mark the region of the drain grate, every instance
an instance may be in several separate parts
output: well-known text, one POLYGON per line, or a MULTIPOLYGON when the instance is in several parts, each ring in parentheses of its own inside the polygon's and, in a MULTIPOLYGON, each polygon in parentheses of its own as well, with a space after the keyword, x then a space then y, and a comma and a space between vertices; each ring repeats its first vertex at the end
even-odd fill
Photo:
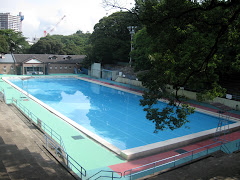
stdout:
POLYGON ((180 154, 182 154, 187 152, 189 152, 183 149, 178 149, 174 151, 180 154))
POLYGON ((84 139, 85 138, 80 135, 76 136, 72 136, 73 139, 76 140, 84 139))

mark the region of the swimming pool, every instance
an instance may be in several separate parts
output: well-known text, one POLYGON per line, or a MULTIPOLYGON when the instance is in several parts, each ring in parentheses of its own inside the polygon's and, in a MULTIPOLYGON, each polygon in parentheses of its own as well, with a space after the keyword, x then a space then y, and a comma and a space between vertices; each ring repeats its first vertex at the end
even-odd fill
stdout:
MULTIPOLYGON (((74 121, 85 128, 122 150, 130 149, 168 140, 171 139, 188 135, 215 128, 217 127, 218 119, 217 117, 197 112, 190 116, 190 123, 186 125, 190 128, 184 127, 173 131, 169 130, 164 131, 157 134, 153 133, 155 127, 154 124, 145 118, 145 113, 139 103, 141 96, 134 94, 114 89, 74 78, 35 78, 25 81, 22 85, 22 80, 18 79, 11 79, 11 82, 18 86, 48 105, 74 121)), ((166 104, 159 102, 158 106, 161 108, 166 104)))

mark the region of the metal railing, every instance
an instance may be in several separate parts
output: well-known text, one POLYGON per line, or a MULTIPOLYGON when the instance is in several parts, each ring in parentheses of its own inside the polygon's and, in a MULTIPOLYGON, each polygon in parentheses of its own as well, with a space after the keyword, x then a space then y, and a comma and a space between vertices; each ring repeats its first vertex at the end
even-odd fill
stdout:
POLYGON ((19 109, 20 110, 30 119, 35 123, 35 125, 45 132, 49 134, 51 138, 52 138, 61 145, 61 146, 64 150, 65 152, 66 150, 66 149, 63 142, 62 137, 55 131, 45 123, 42 121, 34 114, 27 108, 19 102, 14 98, 12 98, 12 103, 16 105, 19 109))
POLYGON ((240 150, 240 140, 237 144, 236 142, 236 147, 239 152, 240 150))
POLYGON ((67 168, 68 168, 74 171, 78 171, 79 175, 81 176, 78 176, 82 179, 83 175, 85 178, 86 174, 86 170, 67 153, 52 139, 46 134, 44 134, 46 145, 47 150, 49 148, 49 144, 55 151, 55 156, 57 157, 59 156, 63 158, 63 159, 67 162, 63 164, 67 166, 67 168))
POLYGON ((47 149, 48 148, 50 144, 54 150, 55 148, 55 154, 56 158, 59 154, 65 161, 66 159, 66 166, 74 171, 74 170, 79 172, 80 176, 81 179, 83 177, 81 176, 86 176, 86 170, 80 165, 67 153, 61 136, 51 128, 45 123, 42 121, 34 114, 27 108, 19 102, 14 98, 12 98, 12 104, 13 104, 33 122, 38 127, 43 131, 46 145, 47 149))
MULTIPOLYGON (((145 173, 151 171, 153 172, 151 174, 153 174, 167 168, 171 168, 186 162, 193 161, 193 160, 202 156, 204 156, 216 151, 218 149, 221 150, 222 140, 217 142, 213 143, 187 152, 173 156, 163 159, 147 164, 134 168, 127 170, 124 173, 124 177, 130 177, 131 180, 133 176, 134 176, 145 173), (220 143, 221 145, 219 146, 214 146, 215 145, 220 143), (215 151, 211 150, 214 148, 216 149, 215 151), (201 152, 202 149, 206 149, 202 151, 201 152), (166 167, 162 168, 164 167, 162 166, 168 166, 166 167), (202 153, 202 155, 199 154, 202 153), (213 147, 211 148, 212 145, 213 147)), ((151 173, 147 174, 149 175, 151 173)))
POLYGON ((98 172, 91 176, 92 177, 87 178, 87 180, 89 180, 95 178, 95 180, 101 178, 107 178, 116 179, 120 179, 122 178, 122 174, 121 172, 111 171, 102 170, 98 172), (118 176, 114 176, 114 174, 118 174, 118 176), (110 175, 105 175, 106 173, 109 174, 110 172, 110 175), (100 175, 102 174, 104 173, 104 175, 100 175))
POLYGON ((240 95, 234 95, 233 93, 232 98, 232 100, 240 101, 240 95))
POLYGON ((4 98, 5 98, 4 94, 4 90, 3 89, 2 90, 0 86, 0 99, 3 103, 4 102, 4 98))
MULTIPOLYGON (((0 86, 0 96, 2 103, 4 101, 5 97, 5 93, 4 89, 0 86)), ((0 82, 4 82, 2 81, 0 81, 0 82)))

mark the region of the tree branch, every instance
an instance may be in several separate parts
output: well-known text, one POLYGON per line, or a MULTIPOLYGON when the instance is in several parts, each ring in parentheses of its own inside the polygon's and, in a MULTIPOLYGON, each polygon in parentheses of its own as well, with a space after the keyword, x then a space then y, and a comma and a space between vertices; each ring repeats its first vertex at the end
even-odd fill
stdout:
POLYGON ((207 65, 215 53, 217 52, 218 46, 219 41, 224 34, 225 34, 228 29, 228 27, 232 24, 234 20, 236 20, 240 12, 240 8, 238 8, 234 13, 230 19, 229 17, 228 23, 224 25, 223 24, 215 40, 215 42, 210 51, 203 62, 199 69, 191 72, 187 77, 181 86, 184 86, 193 75, 202 71, 205 64, 206 65, 207 65))

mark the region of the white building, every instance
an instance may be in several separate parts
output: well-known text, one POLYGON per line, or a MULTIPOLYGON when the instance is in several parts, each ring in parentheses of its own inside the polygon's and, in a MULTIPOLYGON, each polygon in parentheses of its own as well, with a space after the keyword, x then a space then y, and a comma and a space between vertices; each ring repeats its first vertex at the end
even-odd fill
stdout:
POLYGON ((20 11, 19 15, 15 16, 9 14, 11 13, 0 13, 0 30, 3 29, 12 29, 17 32, 22 32, 22 22, 24 18, 24 15, 23 17, 21 12, 20 11))

